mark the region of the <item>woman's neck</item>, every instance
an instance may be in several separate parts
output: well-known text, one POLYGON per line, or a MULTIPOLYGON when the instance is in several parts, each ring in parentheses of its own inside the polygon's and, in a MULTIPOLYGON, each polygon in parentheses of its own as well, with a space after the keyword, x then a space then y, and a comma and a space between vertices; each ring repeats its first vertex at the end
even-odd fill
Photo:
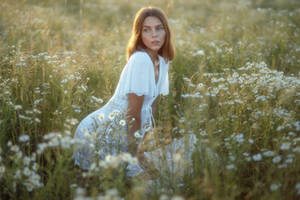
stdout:
POLYGON ((146 50, 150 56, 153 61, 159 60, 158 59, 158 51, 154 51, 150 49, 146 49, 146 50))

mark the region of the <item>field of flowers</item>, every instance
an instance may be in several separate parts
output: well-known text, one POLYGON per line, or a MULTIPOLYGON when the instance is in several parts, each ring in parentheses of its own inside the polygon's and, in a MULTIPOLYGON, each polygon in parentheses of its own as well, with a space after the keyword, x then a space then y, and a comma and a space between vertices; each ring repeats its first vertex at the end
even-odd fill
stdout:
MULTIPOLYGON (((300 199, 300 2, 296 0, 142 0, 135 1, 124 0, 51 0, 1 0, 0 11, 0 199, 158 199, 163 200, 255 199, 300 199), (76 126, 86 115, 104 105, 112 95, 126 61, 125 51, 135 13, 142 7, 149 5, 161 7, 167 13, 174 38, 176 57, 169 65, 170 85, 170 94, 159 99, 156 117, 157 129, 155 133, 161 142, 168 140, 171 145, 181 144, 171 159, 174 171, 163 170, 156 180, 126 177, 126 164, 137 160, 126 153, 115 156, 109 156, 92 166, 91 170, 85 172, 74 166, 72 155, 74 144, 78 143, 73 137, 76 126)), ((163 152, 168 152, 168 147, 163 152)))

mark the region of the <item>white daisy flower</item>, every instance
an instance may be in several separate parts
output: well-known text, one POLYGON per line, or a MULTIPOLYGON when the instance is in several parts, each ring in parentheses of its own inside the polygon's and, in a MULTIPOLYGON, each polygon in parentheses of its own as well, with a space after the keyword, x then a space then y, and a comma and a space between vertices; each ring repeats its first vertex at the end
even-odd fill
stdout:
POLYGON ((142 138, 142 134, 138 131, 137 130, 134 134, 134 137, 139 139, 142 138))
POLYGON ((103 121, 105 117, 104 113, 100 113, 98 116, 98 120, 101 121, 103 121))
POLYGON ((252 156, 253 160, 256 161, 260 161, 262 158, 261 154, 259 153, 257 154, 252 156))
POLYGON ((125 126, 126 125, 126 121, 124 120, 120 120, 119 123, 121 126, 125 126))
POLYGON ((115 110, 112 112, 115 116, 116 115, 120 114, 120 111, 119 110, 115 110))
POLYGON ((275 157, 272 159, 273 164, 274 163, 279 163, 281 160, 281 156, 279 155, 275 157))
POLYGON ((112 113, 110 113, 108 117, 109 117, 110 120, 113 120, 115 117, 115 115, 113 111, 112 113))
POLYGON ((271 192, 272 191, 275 191, 279 189, 281 185, 282 184, 272 184, 270 187, 271 192))
POLYGON ((29 136, 25 134, 23 136, 22 134, 19 138, 19 141, 22 142, 27 142, 29 140, 29 136))

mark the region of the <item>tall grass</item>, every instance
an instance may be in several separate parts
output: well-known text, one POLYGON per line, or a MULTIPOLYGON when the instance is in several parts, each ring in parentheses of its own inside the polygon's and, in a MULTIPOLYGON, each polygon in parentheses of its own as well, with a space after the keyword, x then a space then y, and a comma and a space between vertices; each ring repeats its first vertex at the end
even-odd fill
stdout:
POLYGON ((257 0, 253 1, 239 0, 196 0, 181 1, 177 0, 149 1, 143 0, 136 2, 91 0, 39 1, 35 0, 21 1, 2 0, 0 6, 0 168, 1 199, 79 199, 84 198, 169 199, 296 199, 300 197, 299 161, 300 104, 299 35, 300 3, 295 0, 282 1, 257 0), (86 173, 74 166, 72 155, 74 129, 80 120, 89 113, 104 105, 114 92, 121 71, 126 62, 125 51, 135 13, 140 7, 148 5, 159 6, 167 12, 174 37, 177 53, 175 58, 170 64, 170 96, 160 98, 156 114, 157 124, 157 135, 163 140, 185 141, 173 157, 175 165, 184 163, 181 173, 166 171, 153 183, 137 178, 128 178, 123 164, 132 161, 127 155, 108 160, 86 173))

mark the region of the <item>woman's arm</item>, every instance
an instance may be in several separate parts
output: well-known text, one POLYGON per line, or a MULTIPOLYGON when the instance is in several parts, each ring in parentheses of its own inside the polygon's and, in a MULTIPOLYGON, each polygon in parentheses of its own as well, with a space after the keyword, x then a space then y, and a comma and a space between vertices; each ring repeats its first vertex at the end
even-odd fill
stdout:
POLYGON ((129 152, 133 155, 135 156, 137 152, 137 146, 138 148, 134 134, 137 131, 141 129, 141 109, 143 104, 144 98, 144 96, 137 96, 137 95, 133 93, 129 93, 131 94, 128 94, 128 102, 127 121, 129 135, 129 139, 128 143, 129 147, 129 152))
POLYGON ((152 104, 152 112, 154 116, 156 111, 156 106, 158 99, 158 97, 157 97, 152 104))

